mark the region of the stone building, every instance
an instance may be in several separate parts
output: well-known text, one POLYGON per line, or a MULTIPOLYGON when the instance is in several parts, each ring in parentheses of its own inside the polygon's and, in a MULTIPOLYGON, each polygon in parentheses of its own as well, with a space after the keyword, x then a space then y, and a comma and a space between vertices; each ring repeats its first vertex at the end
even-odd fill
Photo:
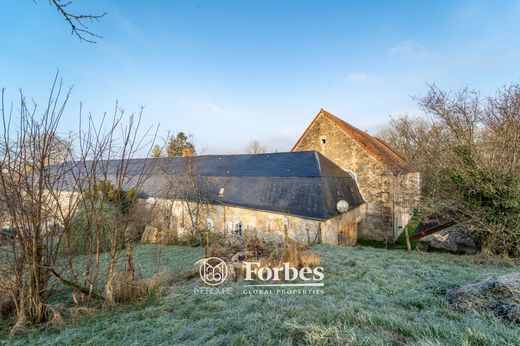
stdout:
MULTIPOLYGON (((419 175, 409 171, 405 160, 386 143, 356 128, 321 109, 290 152, 262 154, 186 156, 182 157, 133 159, 127 162, 126 188, 138 187, 139 204, 145 215, 154 216, 148 221, 149 227, 178 237, 196 228, 209 228, 213 231, 250 237, 256 236, 284 241, 315 242, 348 245, 354 245, 358 238, 392 242, 398 237, 410 219, 419 196, 419 175)), ((118 162, 108 161, 103 164, 99 179, 117 181, 118 162)), ((89 169, 89 161, 74 166, 70 169, 89 169)), ((71 183, 63 186, 75 186, 71 183)))
MULTIPOLYGON (((237 235, 247 238, 252 237, 266 238, 271 240, 354 245, 357 239, 357 226, 364 217, 366 208, 354 178, 315 150, 298 152, 236 155, 210 155, 161 158, 132 159, 125 163, 127 167, 125 189, 137 187, 138 201, 143 217, 153 216, 145 222, 157 232, 181 237, 196 228, 237 235)), ((107 170, 100 175, 100 180, 117 181, 117 165, 110 161, 103 165, 107 170)), ((88 161, 72 168, 90 170, 88 161)))
POLYGON ((306 152, 233 155, 211 155, 155 159, 154 163, 156 172, 142 186, 141 197, 154 197, 158 204, 171 211, 172 225, 181 235, 195 226, 206 227, 218 232, 241 235, 247 238, 256 236, 280 241, 319 242, 335 244, 354 245, 357 239, 357 225, 365 216, 365 205, 353 177, 315 150, 306 152))
POLYGON ((403 231, 412 216, 420 195, 420 178, 418 173, 411 172, 404 158, 386 142, 359 129, 338 118, 325 110, 321 109, 314 119, 298 140, 292 149, 293 152, 312 150, 316 150, 340 167, 354 176, 357 182, 363 198, 367 204, 367 214, 358 227, 358 238, 389 242, 393 242, 403 231))

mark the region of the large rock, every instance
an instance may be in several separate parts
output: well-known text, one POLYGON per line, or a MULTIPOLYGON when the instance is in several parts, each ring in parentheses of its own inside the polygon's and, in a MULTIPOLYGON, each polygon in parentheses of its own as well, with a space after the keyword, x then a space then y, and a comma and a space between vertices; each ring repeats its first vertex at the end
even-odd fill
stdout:
POLYGON ((417 246, 419 250, 432 251, 438 250, 461 254, 474 254, 480 252, 480 247, 476 239, 467 232, 459 228, 451 227, 446 229, 422 238, 417 246))
POLYGON ((172 244, 177 240, 177 236, 175 230, 169 229, 161 229, 148 225, 147 225, 142 235, 141 240, 142 243, 159 244, 172 244))
POLYGON ((460 311, 474 313, 482 315, 493 315, 498 318, 514 323, 520 324, 520 272, 504 275, 487 277, 479 281, 465 285, 447 292, 445 298, 452 307, 460 311))

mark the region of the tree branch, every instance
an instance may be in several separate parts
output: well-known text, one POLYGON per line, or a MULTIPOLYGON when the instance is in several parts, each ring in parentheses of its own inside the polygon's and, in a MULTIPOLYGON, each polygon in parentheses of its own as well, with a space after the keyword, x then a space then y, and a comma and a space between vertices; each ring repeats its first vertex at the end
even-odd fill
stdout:
POLYGON ((85 21, 95 22, 99 22, 101 18, 105 16, 106 12, 100 15, 80 14, 74 14, 68 11, 67 8, 73 1, 64 2, 61 0, 49 0, 50 4, 54 6, 58 12, 62 15, 70 26, 72 35, 75 35, 82 41, 90 43, 96 43, 98 38, 102 38, 103 37, 89 30, 88 26, 85 23, 85 21))
POLYGON ((53 269, 52 268, 48 270, 52 274, 58 279, 65 285, 79 291, 80 292, 86 295, 90 295, 92 298, 100 300, 104 300, 104 296, 96 292, 91 292, 86 288, 72 281, 68 280, 63 277, 53 269))

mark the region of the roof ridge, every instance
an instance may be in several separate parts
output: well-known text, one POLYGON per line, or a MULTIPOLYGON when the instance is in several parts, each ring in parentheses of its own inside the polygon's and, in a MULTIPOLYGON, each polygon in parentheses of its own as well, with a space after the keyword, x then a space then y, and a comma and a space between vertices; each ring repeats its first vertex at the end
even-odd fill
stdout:
POLYGON ((317 163, 319 167, 320 176, 325 177, 341 177, 350 176, 347 171, 346 171, 340 167, 335 163, 324 155, 319 152, 320 151, 315 151, 316 155, 317 163))
POLYGON ((317 168, 319 176, 321 177, 323 173, 322 171, 322 167, 319 153, 317 152, 319 151, 314 151, 314 154, 316 161, 317 168))
MULTIPOLYGON (((317 150, 305 150, 303 151, 294 152, 292 151, 275 152, 259 153, 251 154, 247 153, 237 154, 210 154, 187 156, 175 156, 167 157, 169 156, 153 157, 150 156, 146 157, 136 157, 126 158, 123 160, 128 161, 150 160, 152 161, 157 160, 157 161, 161 160, 165 161, 175 159, 185 159, 188 157, 192 159, 196 158, 219 157, 233 157, 258 156, 281 155, 288 155, 309 153, 317 150)), ((65 162, 74 163, 91 162, 96 161, 92 159, 84 160, 76 159, 74 160, 65 161, 65 162)), ((101 161, 107 162, 110 161, 119 161, 122 159, 102 159, 101 161)))

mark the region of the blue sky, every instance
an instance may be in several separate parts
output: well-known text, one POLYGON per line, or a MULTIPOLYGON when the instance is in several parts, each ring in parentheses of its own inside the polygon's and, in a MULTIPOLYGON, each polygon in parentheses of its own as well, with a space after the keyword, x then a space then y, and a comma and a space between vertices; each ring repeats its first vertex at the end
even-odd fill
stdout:
POLYGON ((443 89, 456 89, 467 85, 489 95, 502 85, 520 81, 520 2, 513 1, 141 1, 75 0, 72 9, 83 12, 107 12, 101 23, 91 25, 91 29, 104 37, 96 44, 82 43, 71 35, 66 24, 46 0, 0 0, 0 86, 6 87, 8 99, 16 99, 19 87, 38 103, 44 103, 53 77, 59 67, 65 86, 74 86, 61 131, 66 132, 76 129, 80 101, 98 119, 104 111, 113 110, 116 99, 129 113, 144 105, 144 126, 160 123, 162 137, 169 131, 183 130, 194 134, 197 146, 204 147, 206 153, 242 153, 249 139, 258 139, 271 150, 287 151, 319 110, 324 108, 356 126, 373 133, 393 115, 418 112, 411 96, 424 94, 427 83, 435 83, 443 89))

